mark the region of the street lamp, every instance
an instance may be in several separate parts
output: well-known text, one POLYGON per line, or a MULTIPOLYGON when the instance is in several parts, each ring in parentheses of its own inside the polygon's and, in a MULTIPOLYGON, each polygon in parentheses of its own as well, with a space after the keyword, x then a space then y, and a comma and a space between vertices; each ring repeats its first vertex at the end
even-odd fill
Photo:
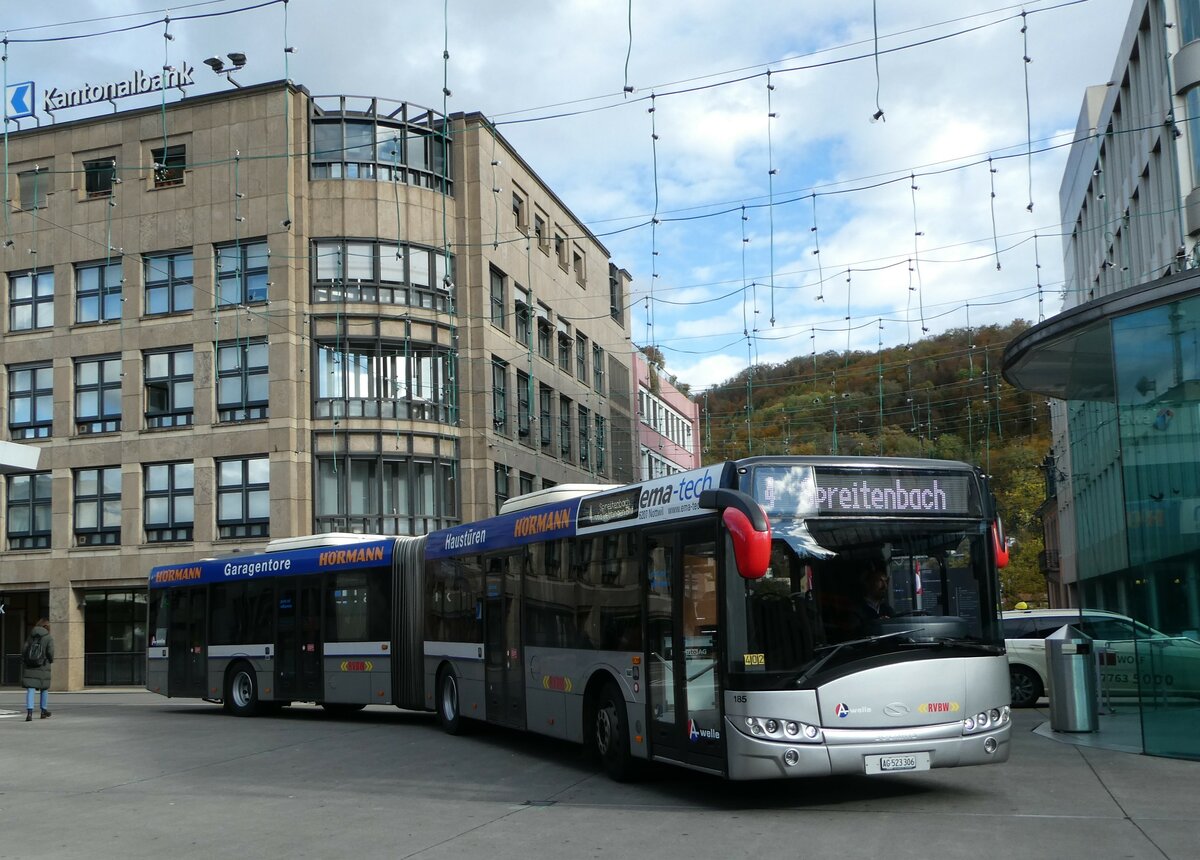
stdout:
POLYGON ((216 74, 225 76, 227 80, 239 89, 242 85, 232 78, 231 73, 239 71, 246 65, 247 59, 245 54, 240 52, 230 52, 225 56, 229 59, 229 64, 217 56, 206 58, 203 62, 216 74))

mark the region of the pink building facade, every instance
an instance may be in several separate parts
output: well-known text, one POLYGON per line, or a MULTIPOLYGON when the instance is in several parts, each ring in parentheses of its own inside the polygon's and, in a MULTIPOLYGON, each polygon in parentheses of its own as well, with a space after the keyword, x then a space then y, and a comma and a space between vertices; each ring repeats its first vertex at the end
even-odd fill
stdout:
POLYGON ((637 415, 638 479, 643 480, 685 471, 701 465, 699 441, 699 406, 669 383, 660 372, 650 366, 644 355, 635 351, 633 364, 634 384, 637 394, 637 415))

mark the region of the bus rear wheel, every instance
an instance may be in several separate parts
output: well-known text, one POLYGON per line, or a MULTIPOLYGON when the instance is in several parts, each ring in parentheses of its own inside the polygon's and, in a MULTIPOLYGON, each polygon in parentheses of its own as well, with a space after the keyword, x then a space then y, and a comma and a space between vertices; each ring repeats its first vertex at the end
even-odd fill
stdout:
POLYGON ((610 682, 604 685, 597 699, 592 726, 592 745, 607 774, 616 781, 626 781, 634 775, 634 764, 630 748, 630 739, 626 704, 616 685, 610 682))
POLYGON ((445 668, 438 674, 437 691, 437 711, 440 725, 446 733, 453 735, 461 734, 464 730, 464 719, 461 714, 461 709, 458 683, 456 674, 452 668, 445 668))
POLYGON ((232 715, 242 717, 252 716, 258 713, 260 706, 256 673, 248 663, 238 663, 231 668, 226 677, 224 704, 225 710, 232 715))

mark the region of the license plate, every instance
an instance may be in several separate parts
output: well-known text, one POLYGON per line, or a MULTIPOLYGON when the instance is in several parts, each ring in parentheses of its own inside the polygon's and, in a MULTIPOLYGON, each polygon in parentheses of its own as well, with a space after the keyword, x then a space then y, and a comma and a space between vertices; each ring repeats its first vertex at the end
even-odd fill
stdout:
POLYGON ((930 766, 928 751, 903 754, 872 755, 865 757, 865 765, 866 773, 871 774, 929 770, 930 766))

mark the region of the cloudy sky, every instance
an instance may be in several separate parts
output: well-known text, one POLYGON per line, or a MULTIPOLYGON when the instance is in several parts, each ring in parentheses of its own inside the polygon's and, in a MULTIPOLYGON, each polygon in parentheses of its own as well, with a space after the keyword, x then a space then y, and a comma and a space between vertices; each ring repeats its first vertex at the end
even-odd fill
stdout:
POLYGON ((1007 6, 1003 0, 846 0, 838 4, 784 0, 308 0, 222 0, 163 8, 140 0, 5 4, 6 83, 30 80, 60 89, 124 79, 133 70, 187 62, 198 67, 193 95, 230 86, 200 63, 207 56, 242 50, 249 60, 236 79, 246 85, 289 77, 315 94, 374 95, 454 111, 482 111, 634 277, 633 342, 659 346, 672 372, 697 390, 722 382, 746 366, 820 352, 875 348, 919 340, 921 333, 1051 315, 1061 308, 1061 255, 1058 186, 1086 86, 1108 81, 1132 0, 1047 0, 1007 6), (68 38, 161 20, 171 15, 169 42, 162 24, 85 38, 68 38))

